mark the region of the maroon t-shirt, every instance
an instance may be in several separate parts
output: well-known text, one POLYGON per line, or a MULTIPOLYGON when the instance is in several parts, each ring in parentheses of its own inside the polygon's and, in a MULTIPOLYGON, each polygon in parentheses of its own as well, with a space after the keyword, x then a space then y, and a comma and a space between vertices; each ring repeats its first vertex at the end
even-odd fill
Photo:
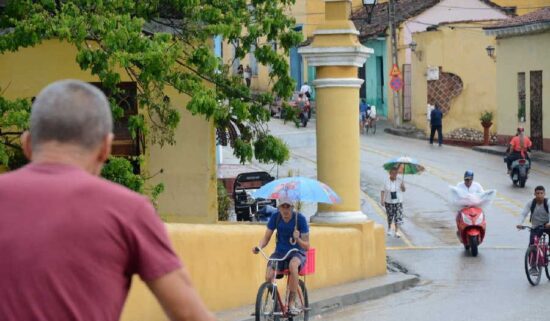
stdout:
POLYGON ((118 320, 129 289, 132 275, 138 273, 143 280, 152 280, 181 267, 181 263, 173 251, 164 226, 147 199, 121 186, 92 175, 76 167, 57 164, 30 164, 18 170, 0 175, 0 320, 9 321, 118 320))

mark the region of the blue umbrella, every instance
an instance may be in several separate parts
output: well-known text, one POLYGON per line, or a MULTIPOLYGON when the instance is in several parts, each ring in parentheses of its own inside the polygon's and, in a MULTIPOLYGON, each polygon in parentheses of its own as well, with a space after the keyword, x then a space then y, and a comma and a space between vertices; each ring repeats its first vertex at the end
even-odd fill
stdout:
POLYGON ((304 177, 289 177, 275 180, 263 186, 251 195, 255 198, 272 199, 287 198, 293 201, 304 201, 326 203, 332 204, 340 202, 340 197, 327 185, 317 180, 304 177))

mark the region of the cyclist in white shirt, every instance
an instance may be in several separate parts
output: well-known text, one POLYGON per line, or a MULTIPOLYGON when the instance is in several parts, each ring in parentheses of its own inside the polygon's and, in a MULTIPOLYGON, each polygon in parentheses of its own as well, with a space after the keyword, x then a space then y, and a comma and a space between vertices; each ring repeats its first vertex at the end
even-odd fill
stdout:
POLYGON ((464 181, 457 184, 457 189, 465 192, 471 194, 479 194, 484 193, 484 190, 480 183, 474 182, 474 175, 473 171, 469 170, 467 170, 464 174, 464 181))

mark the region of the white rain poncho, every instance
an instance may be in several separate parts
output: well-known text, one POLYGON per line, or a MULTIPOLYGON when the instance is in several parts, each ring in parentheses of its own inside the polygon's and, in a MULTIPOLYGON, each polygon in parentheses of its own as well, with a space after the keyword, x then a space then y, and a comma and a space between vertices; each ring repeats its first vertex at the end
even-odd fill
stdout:
POLYGON ((449 204, 454 211, 458 211, 463 208, 468 207, 478 207, 484 209, 491 204, 491 203, 496 196, 496 190, 492 189, 478 194, 468 193, 460 189, 455 186, 449 186, 450 192, 450 202, 449 204))

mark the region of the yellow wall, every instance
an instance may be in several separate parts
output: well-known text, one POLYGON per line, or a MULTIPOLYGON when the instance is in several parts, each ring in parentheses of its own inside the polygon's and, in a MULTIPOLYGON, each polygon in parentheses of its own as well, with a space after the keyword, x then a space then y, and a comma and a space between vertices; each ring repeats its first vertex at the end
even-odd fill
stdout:
POLYGON ((513 6, 517 7, 517 14, 522 15, 534 11, 538 10, 541 6, 550 6, 550 0, 493 0, 493 2, 501 6, 507 7, 508 6, 513 6))
POLYGON ((550 138, 550 107, 550 90, 547 89, 550 85, 550 61, 547 56, 550 51, 550 31, 545 33, 529 35, 523 35, 518 37, 506 38, 498 40, 495 52, 497 59, 497 83, 498 95, 499 117, 497 118, 499 126, 498 134, 514 136, 518 123, 517 117, 518 105, 518 96, 517 81, 519 72, 525 72, 526 86, 526 117, 525 130, 528 135, 530 131, 530 77, 529 72, 543 70, 543 118, 544 138, 550 138))
MULTIPOLYGON (((483 131, 479 119, 481 112, 485 110, 492 111, 496 120, 496 64, 486 53, 485 48, 489 45, 495 45, 494 38, 486 36, 481 32, 461 29, 440 28, 439 31, 416 33, 413 37, 417 44, 417 54, 412 54, 412 88, 413 96, 412 107, 413 111, 412 122, 419 128, 426 129, 427 84, 426 73, 428 66, 441 66, 443 72, 453 73, 459 76, 463 83, 463 91, 451 101, 451 110, 443 119, 443 131, 446 133, 458 128, 471 128, 483 131), (420 51, 422 59, 419 59, 420 51)), ((491 127, 491 131, 497 131, 496 124, 491 127)))
MULTIPOLYGON (((254 303, 258 287, 264 280, 266 262, 263 257, 251 253, 252 246, 256 245, 265 232, 265 225, 225 224, 209 225, 170 224, 168 226, 172 241, 177 252, 190 272, 194 285, 210 309, 217 311, 254 303)), ((307 277, 307 285, 310 290, 362 279, 386 273, 384 228, 370 221, 365 224, 333 227, 327 226, 311 226, 311 245, 316 249, 316 274, 307 277)), ((165 320, 160 307, 141 281, 135 278, 122 318, 123 321, 145 321, 165 320)), ((274 243, 274 235, 266 252, 271 253, 274 243)))
MULTIPOLYGON (((212 124, 199 117, 194 117, 184 109, 189 97, 177 94, 174 90, 167 90, 171 100, 181 113, 181 120, 176 133, 176 145, 162 147, 147 145, 148 157, 145 170, 151 173, 156 173, 162 168, 165 172, 155 177, 155 182, 162 181, 165 185, 165 192, 159 197, 159 209, 162 214, 173 214, 173 221, 197 222, 215 222, 217 218, 217 207, 215 164, 214 135, 212 124)), ((69 78, 78 79, 89 82, 94 82, 99 80, 87 72, 82 71, 75 61, 76 49, 67 44, 52 40, 32 48, 24 48, 17 52, 0 55, 0 85, 6 98, 29 98, 37 95, 42 88, 53 81, 69 78)), ((122 81, 130 81, 126 74, 121 73, 122 81)))

